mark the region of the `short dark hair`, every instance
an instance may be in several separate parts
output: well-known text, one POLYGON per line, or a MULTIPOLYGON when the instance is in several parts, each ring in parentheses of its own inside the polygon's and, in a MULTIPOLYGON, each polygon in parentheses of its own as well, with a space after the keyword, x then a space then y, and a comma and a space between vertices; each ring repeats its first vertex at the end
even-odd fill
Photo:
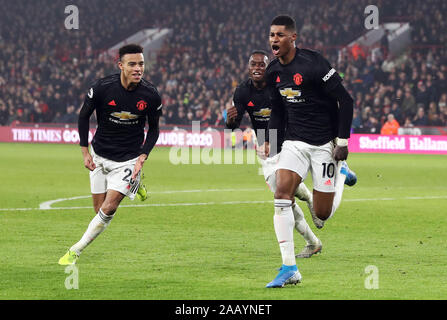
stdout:
POLYGON ((121 60, 124 55, 126 54, 143 53, 143 47, 137 44, 129 44, 124 46, 119 49, 119 59, 121 60))
POLYGON ((262 50, 261 50, 255 49, 257 50, 254 50, 251 52, 249 57, 251 58, 253 55, 257 54, 261 54, 267 57, 268 58, 269 56, 266 51, 262 50))
POLYGON ((296 25, 295 20, 291 17, 287 15, 278 15, 272 20, 271 25, 276 25, 285 26, 286 30, 292 31, 296 31, 296 25))

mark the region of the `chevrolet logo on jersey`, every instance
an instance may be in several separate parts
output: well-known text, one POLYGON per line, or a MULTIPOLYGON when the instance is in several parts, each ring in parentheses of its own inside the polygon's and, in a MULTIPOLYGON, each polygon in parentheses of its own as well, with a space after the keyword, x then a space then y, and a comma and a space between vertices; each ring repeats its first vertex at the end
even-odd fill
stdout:
POLYGON ((253 111, 253 115, 259 117, 270 117, 271 111, 271 109, 269 108, 263 108, 258 111, 254 112, 253 111))
POLYGON ((140 116, 132 114, 129 112, 121 111, 123 112, 114 112, 110 115, 121 120, 131 120, 136 119, 140 116))
POLYGON ((294 90, 290 88, 286 88, 282 90, 280 90, 280 94, 284 97, 286 98, 287 102, 294 103, 298 103, 299 101, 295 98, 301 96, 301 91, 299 90, 294 90))

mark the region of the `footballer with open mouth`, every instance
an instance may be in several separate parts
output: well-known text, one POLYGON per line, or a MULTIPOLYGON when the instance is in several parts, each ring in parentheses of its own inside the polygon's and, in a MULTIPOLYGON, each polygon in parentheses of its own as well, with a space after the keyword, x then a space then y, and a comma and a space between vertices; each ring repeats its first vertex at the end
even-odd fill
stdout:
POLYGON ((251 55, 251 56, 249 60, 249 75, 252 80, 257 88, 261 88, 265 86, 265 79, 264 79, 266 68, 268 64, 268 59, 267 55, 260 52, 256 52, 251 55))
POLYGON ((285 26, 281 25, 271 25, 270 32, 270 43, 273 55, 280 60, 281 64, 286 64, 292 61, 295 55, 295 42, 297 38, 297 33, 291 30, 287 30, 285 26))

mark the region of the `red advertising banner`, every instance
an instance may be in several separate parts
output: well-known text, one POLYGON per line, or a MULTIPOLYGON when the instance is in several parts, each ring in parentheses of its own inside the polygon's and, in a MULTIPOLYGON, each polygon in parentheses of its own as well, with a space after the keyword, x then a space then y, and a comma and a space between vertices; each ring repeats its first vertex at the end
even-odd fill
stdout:
POLYGON ((447 136, 432 136, 422 135, 418 136, 404 135, 373 135, 353 134, 349 140, 349 152, 370 153, 395 153, 418 154, 447 154, 447 136))
MULTIPOLYGON (((350 152, 367 153, 396 153, 419 154, 447 154, 447 136, 409 135, 375 135, 353 134, 349 140, 349 148, 350 152)), ((191 147, 222 148, 231 144, 231 138, 230 134, 226 134, 222 131, 211 129, 201 131, 193 126, 191 130, 180 129, 164 130, 160 130, 160 135, 156 144, 157 146, 176 147, 191 147)), ((0 142, 55 143, 79 144, 79 135, 76 128, 26 127, 0 127, 0 142)), ((94 136, 95 129, 90 129, 89 140, 90 142, 94 136)))
MULTIPOLYGON (((17 142, 40 143, 71 143, 75 144, 79 143, 79 135, 77 129, 73 128, 60 128, 40 127, 36 128, 28 127, 0 127, 0 142, 17 142)), ((94 130, 90 130, 89 141, 93 138, 94 130)))
MULTIPOLYGON (((17 142, 40 143, 54 143, 79 144, 79 136, 77 128, 60 128, 40 127, 36 128, 28 127, 0 127, 0 142, 17 142)), ((207 130, 201 131, 193 127, 193 130, 176 129, 174 130, 160 130, 160 135, 155 145, 160 146, 195 147, 199 147, 220 148, 224 146, 224 133, 217 130, 207 130)), ((91 128, 89 136, 90 143, 96 130, 91 128)))

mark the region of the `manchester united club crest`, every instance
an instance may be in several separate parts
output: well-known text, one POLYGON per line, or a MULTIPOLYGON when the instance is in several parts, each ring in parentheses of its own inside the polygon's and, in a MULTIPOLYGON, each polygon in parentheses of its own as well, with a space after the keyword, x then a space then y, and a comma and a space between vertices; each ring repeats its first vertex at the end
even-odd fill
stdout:
POLYGON ((293 78, 295 84, 298 86, 302 83, 303 79, 301 74, 297 73, 296 73, 293 78))
POLYGON ((138 101, 136 107, 137 105, 137 109, 140 111, 143 111, 145 108, 146 110, 147 104, 148 103, 143 100, 139 100, 141 101, 138 101))

